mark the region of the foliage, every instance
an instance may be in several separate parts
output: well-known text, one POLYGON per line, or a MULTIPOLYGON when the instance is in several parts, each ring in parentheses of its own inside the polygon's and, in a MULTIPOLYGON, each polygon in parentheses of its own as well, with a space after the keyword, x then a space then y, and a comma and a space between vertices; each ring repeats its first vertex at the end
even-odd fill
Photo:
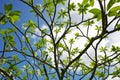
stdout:
POLYGON ((21 0, 17 2, 21 2, 27 6, 31 7, 30 13, 34 13, 37 20, 29 20, 25 23, 20 19, 21 15, 26 14, 21 12, 23 11, 13 10, 14 4, 4 4, 4 12, 0 12, 0 23, 4 28, 0 27, 0 44, 1 42, 0 49, 0 76, 1 80, 5 79, 6 80, 41 80, 76 80, 77 77, 80 80, 104 80, 111 76, 114 78, 116 77, 120 77, 120 71, 119 67, 120 59, 120 46, 113 45, 115 44, 109 46, 105 45, 101 45, 104 40, 108 39, 110 35, 120 31, 120 5, 115 5, 120 2, 120 0, 109 0, 106 2, 108 0, 82 0, 75 3, 74 0, 41 0, 40 4, 36 3, 37 0, 21 0), (22 27, 15 23, 18 21, 22 22, 22 27), (74 20, 75 15, 79 16, 79 20, 74 20), (99 8, 95 6, 95 2, 98 2, 99 8), (45 27, 41 27, 41 24, 45 25, 45 27), (91 36, 91 32, 96 32, 93 34, 91 36), (110 26, 113 25, 111 30, 108 29, 112 27, 110 26), (88 63, 85 62, 88 60, 88 63), (89 15, 89 17, 85 17, 89 15), (43 23, 40 22, 43 21, 43 23))

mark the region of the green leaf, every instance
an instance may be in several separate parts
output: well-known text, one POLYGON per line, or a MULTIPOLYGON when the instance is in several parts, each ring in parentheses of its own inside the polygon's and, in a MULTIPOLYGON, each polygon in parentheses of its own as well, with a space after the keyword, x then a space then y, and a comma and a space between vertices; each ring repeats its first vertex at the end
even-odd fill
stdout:
POLYGON ((33 20, 29 20, 28 22, 29 26, 34 27, 35 27, 35 22, 33 20))
POLYGON ((49 80, 47 76, 45 76, 44 80, 49 80))
POLYGON ((54 31, 56 34, 60 32, 61 29, 60 28, 56 28, 54 31))
POLYGON ((19 61, 19 59, 17 55, 13 55, 12 57, 14 60, 19 61))
POLYGON ((75 3, 71 3, 69 7, 69 10, 71 10, 75 11, 76 6, 75 3))
POLYGON ((108 50, 109 49, 105 46, 106 47, 102 47, 98 50, 100 50, 100 52, 103 52, 108 50))
POLYGON ((5 30, 4 29, 0 29, 0 34, 3 35, 5 34, 5 30))
POLYGON ((70 76, 69 78, 68 76, 66 80, 70 80, 70 76))
POLYGON ((94 6, 94 0, 90 0, 90 6, 94 6))
POLYGON ((53 74, 51 76, 53 80, 56 76, 54 75, 56 74, 53 74))
POLYGON ((109 0, 109 2, 107 6, 107 10, 109 10, 113 5, 116 1, 117 0, 109 0))
POLYGON ((25 46, 21 48, 24 50, 28 50, 29 49, 25 46))
POLYGON ((95 30, 102 31, 102 27, 97 25, 96 24, 95 30))
POLYGON ((120 6, 116 6, 112 8, 111 7, 110 12, 112 12, 120 10, 120 6))
POLYGON ((8 22, 4 19, 0 21, 0 24, 4 25, 5 24, 8 22))
POLYGON ((116 51, 116 47, 113 45, 112 44, 111 52, 112 52, 116 51))
POLYGON ((69 43, 72 44, 75 42, 73 38, 69 40, 69 43))
POLYGON ((120 10, 120 6, 116 6, 112 8, 111 8, 109 12, 108 11, 108 15, 109 17, 114 16, 119 16, 118 11, 120 10))
POLYGON ((10 35, 6 37, 7 42, 8 40, 8 44, 7 44, 9 48, 11 45, 14 46, 16 45, 16 42, 14 40, 14 36, 12 35, 10 35))
POLYGON ((10 28, 7 28, 5 32, 5 33, 9 34, 13 32, 14 31, 10 28))
POLYGON ((83 23, 84 26, 89 26, 87 25, 91 26, 95 23, 94 22, 93 20, 90 20, 83 23))
POLYGON ((84 5, 88 3, 88 0, 83 0, 82 3, 84 5))
POLYGON ((120 0, 117 0, 117 2, 120 2, 120 0))
POLYGON ((96 8, 92 8, 94 9, 89 10, 90 13, 97 14, 101 13, 100 9, 96 8))
POLYGON ((0 61, 0 65, 2 65, 6 63, 7 59, 5 58, 1 58, 0 61))
POLYGON ((90 6, 88 3, 82 4, 78 3, 78 10, 79 14, 84 13, 86 14, 88 9, 90 6))
POLYGON ((28 24, 30 27, 30 31, 33 32, 35 31, 35 22, 33 20, 29 20, 28 23, 28 24))
POLYGON ((75 48, 73 48, 72 53, 73 56, 75 53, 79 53, 79 48, 77 47, 75 48))
POLYGON ((68 0, 56 0, 57 3, 60 4, 64 5, 66 3, 64 2, 68 0))
POLYGON ((42 30, 41 29, 42 34, 45 34, 47 32, 47 28, 46 28, 42 30))
POLYGON ((97 8, 94 8, 88 11, 93 14, 95 15, 92 17, 97 18, 97 20, 98 22, 101 18, 101 10, 97 8))
POLYGON ((19 20, 21 12, 19 11, 13 11, 15 12, 11 12, 8 17, 14 24, 17 20, 19 20))
POLYGON ((4 7, 5 12, 8 13, 12 10, 12 4, 5 4, 4 7))
POLYGON ((16 70, 16 74, 19 78, 22 74, 22 71, 18 69, 16 70))
POLYGON ((66 10, 62 9, 61 9, 59 13, 58 11, 59 17, 58 15, 58 19, 62 17, 63 18, 65 18, 67 15, 66 10))
POLYGON ((120 24, 117 24, 116 27, 119 28, 120 28, 120 24))
POLYGON ((116 52, 120 51, 120 47, 118 46, 116 46, 112 45, 111 52, 116 52))
POLYGON ((79 37, 80 35, 77 31, 75 34, 75 39, 79 37))

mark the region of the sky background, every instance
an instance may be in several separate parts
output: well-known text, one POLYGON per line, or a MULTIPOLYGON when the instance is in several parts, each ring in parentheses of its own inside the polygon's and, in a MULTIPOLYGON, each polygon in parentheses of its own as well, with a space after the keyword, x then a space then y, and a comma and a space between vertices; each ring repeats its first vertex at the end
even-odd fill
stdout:
MULTIPOLYGON (((19 29, 22 29, 22 24, 28 22, 29 19, 30 21, 30 19, 34 21, 36 21, 36 19, 33 13, 30 13, 31 8, 27 6, 27 5, 23 3, 18 0, 0 0, 0 12, 3 12, 4 14, 4 4, 9 4, 9 3, 13 4, 13 10, 17 10, 22 12, 22 14, 19 21, 16 22, 16 26, 17 25, 19 29)), ((100 45, 109 47, 110 48, 113 44, 117 46, 120 46, 120 32, 114 32, 116 33, 112 34, 108 37, 108 39, 103 40, 101 44, 100 45)), ((72 20, 75 21, 79 21, 80 16, 75 14, 78 12, 73 12, 72 14, 71 12, 72 20)), ((86 40, 82 39, 78 39, 78 41, 77 39, 74 45, 74 47, 77 47, 79 42, 85 43, 86 40)), ((90 62, 90 61, 87 57, 86 59, 86 55, 84 55, 83 58, 83 60, 86 64, 90 62)), ((75 29, 72 33, 67 36, 68 39, 72 38, 74 36, 74 32, 78 31, 76 30, 75 29)), ((89 34, 91 35, 89 36, 94 36, 96 32, 95 33, 94 28, 91 28, 91 30, 89 34)), ((7 25, 2 26, 4 25, 0 25, 0 28, 4 29, 12 25, 8 24, 5 24, 7 25)), ((41 27, 45 28, 46 27, 47 27, 44 23, 44 22, 41 21, 41 25, 40 23, 41 27)), ((107 80, 120 80, 120 78, 111 79, 111 75, 107 80)), ((1 41, 0 41, 0 47, 2 50, 3 46, 3 42, 1 41)), ((71 0, 71 2, 74 2, 76 3, 81 0, 71 0)), ((36 2, 34 3, 38 4, 36 3, 41 3, 40 1, 42 0, 35 0, 36 2)), ((35 40, 32 41, 36 41, 37 38, 33 36, 31 37, 35 40)), ((99 8, 97 1, 95 4, 96 5, 94 6, 99 8)), ((92 16, 91 13, 90 15, 86 15, 87 18, 92 16)), ((79 45, 79 47, 83 47, 84 44, 80 44, 82 45, 79 45)), ((39 33, 39 32, 36 28, 36 33, 40 34, 39 33)), ((93 52, 92 49, 89 49, 89 52, 93 52)), ((115 24, 111 25, 111 26, 112 27, 107 30, 111 30, 113 25, 115 24)), ((87 28, 83 28, 84 33, 86 29, 87 28)), ((49 56, 53 58, 53 55, 49 55, 49 56)), ((65 7, 61 7, 59 8, 63 8, 65 7)), ((97 23, 95 24, 99 24, 101 23, 97 23)), ((102 53, 99 54, 102 55, 102 53)), ((89 55, 92 56, 94 55, 89 55)), ((65 58, 64 56, 63 58, 65 58)))

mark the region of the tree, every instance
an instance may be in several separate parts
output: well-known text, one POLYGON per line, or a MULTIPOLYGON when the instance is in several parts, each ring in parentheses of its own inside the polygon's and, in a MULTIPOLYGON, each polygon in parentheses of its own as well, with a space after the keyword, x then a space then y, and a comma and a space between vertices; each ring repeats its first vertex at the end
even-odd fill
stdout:
POLYGON ((119 65, 120 61, 120 45, 117 46, 113 44, 108 46, 108 45, 101 44, 108 39, 109 39, 110 35, 114 34, 120 30, 120 5, 114 5, 120 2, 120 0, 80 0, 76 3, 72 0, 42 0, 39 4, 34 1, 36 0, 19 0, 27 6, 31 7, 31 13, 33 13, 37 21, 33 20, 28 20, 28 22, 22 24, 22 29, 16 25, 17 20, 21 21, 20 16, 23 13, 20 11, 12 10, 13 4, 4 4, 4 12, 0 12, 0 24, 6 28, 0 28, 0 39, 1 43, 0 56, 0 76, 1 80, 29 80, 86 80, 106 80, 110 75, 113 79, 114 77, 120 78, 120 69, 119 65), (6 24, 8 24, 12 27, 7 27, 6 24), (45 27, 41 27, 42 23, 45 27), (88 60, 87 63, 83 60, 88 60), (95 2, 98 6, 95 6, 95 2), (32 41, 35 39, 35 42, 32 41), (77 17, 74 16, 77 15, 77 17))

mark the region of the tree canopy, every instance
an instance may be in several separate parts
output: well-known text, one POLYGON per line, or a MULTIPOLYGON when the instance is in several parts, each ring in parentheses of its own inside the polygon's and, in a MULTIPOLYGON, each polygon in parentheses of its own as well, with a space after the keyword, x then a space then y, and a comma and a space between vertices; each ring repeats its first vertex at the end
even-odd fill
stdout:
MULTIPOLYGON (((0 79, 3 80, 106 80, 111 77, 111 80, 115 78, 120 80, 120 45, 119 41, 120 27, 120 0, 19 0, 17 4, 22 3, 30 8, 29 13, 33 13, 34 19, 27 19, 27 22, 23 22, 20 16, 26 14, 25 12, 18 10, 12 9, 15 7, 14 4, 4 4, 4 11, 0 11, 0 69, 0 79), (22 27, 20 24, 21 21, 22 23, 22 27)), ((11 0, 11 2, 13 1, 15 0, 11 0)))

